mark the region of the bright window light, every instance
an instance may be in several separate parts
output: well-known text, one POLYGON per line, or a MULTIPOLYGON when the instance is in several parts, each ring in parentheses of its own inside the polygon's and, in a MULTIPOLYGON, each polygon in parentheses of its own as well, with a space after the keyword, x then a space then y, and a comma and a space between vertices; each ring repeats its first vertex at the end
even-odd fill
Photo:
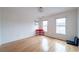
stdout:
POLYGON ((43 29, 46 33, 47 31, 48 21, 43 21, 43 29))
POLYGON ((66 18, 59 18, 61 19, 56 19, 56 33, 60 34, 64 34, 65 36, 66 32, 66 18))
POLYGON ((35 22, 35 29, 39 29, 39 23, 37 22, 35 22))

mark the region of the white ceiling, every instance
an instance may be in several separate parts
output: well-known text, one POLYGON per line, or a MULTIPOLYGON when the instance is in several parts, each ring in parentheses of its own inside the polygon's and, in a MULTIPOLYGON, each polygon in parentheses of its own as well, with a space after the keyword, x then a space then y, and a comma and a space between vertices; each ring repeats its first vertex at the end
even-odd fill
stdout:
POLYGON ((40 18, 46 16, 48 16, 52 14, 52 15, 63 12, 74 9, 77 9, 74 7, 43 7, 43 12, 39 12, 38 8, 39 10, 39 7, 28 7, 26 8, 21 8, 18 10, 24 10, 24 13, 28 14, 28 15, 36 18, 40 18))
POLYGON ((39 10, 39 7, 22 7, 18 8, 20 7, 12 8, 7 8, 6 6, 5 11, 6 9, 10 11, 8 12, 13 12, 14 10, 14 12, 22 14, 23 15, 24 13, 27 17, 38 18, 45 16, 48 16, 52 14, 52 15, 55 14, 66 11, 73 9, 76 9, 76 7, 43 7, 43 12, 39 12, 38 8, 39 10), (17 10, 18 10, 18 11, 17 12, 17 10))
POLYGON ((73 7, 46 7, 44 8, 43 6, 43 12, 39 12, 37 7, 37 14, 36 12, 37 17, 48 16, 52 14, 52 15, 63 12, 74 9, 77 9, 73 7))

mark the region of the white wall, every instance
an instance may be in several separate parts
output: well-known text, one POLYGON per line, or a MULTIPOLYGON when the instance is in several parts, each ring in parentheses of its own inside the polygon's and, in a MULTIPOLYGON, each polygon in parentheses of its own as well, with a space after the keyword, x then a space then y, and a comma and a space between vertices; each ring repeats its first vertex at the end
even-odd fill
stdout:
POLYGON ((3 22, 2 20, 3 25, 2 23, 3 30, 2 33, 3 31, 2 36, 3 34, 2 44, 5 43, 13 41, 20 39, 26 38, 34 35, 34 22, 33 24, 34 20, 32 17, 28 16, 29 14, 25 11, 28 9, 22 8, 3 8, 3 22))
POLYGON ((77 16, 77 12, 76 9, 74 10, 68 11, 54 15, 52 15, 48 17, 41 19, 44 20, 48 20, 48 32, 45 34, 48 36, 57 38, 66 40, 72 38, 70 37, 75 37, 73 36, 77 35, 77 18, 76 20, 77 16), (67 35, 66 33, 66 35, 62 35, 56 34, 56 19, 59 18, 63 18, 61 17, 66 17, 67 19, 66 25, 67 23, 66 28, 67 35))
POLYGON ((1 31, 1 19, 2 21, 1 17, 1 13, 2 11, 0 7, 0 45, 1 43, 1 38, 2 40, 1 36, 2 38, 1 31))
POLYGON ((79 37, 79 7, 78 9, 78 17, 77 15, 78 19, 77 18, 78 22, 77 20, 78 27, 78 31, 77 29, 78 33, 78 39, 79 37))

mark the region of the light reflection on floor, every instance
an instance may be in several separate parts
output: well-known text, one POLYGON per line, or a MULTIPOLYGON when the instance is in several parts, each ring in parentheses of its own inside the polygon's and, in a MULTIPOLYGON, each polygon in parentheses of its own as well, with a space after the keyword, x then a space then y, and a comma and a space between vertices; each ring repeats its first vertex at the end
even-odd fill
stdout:
MULTIPOLYGON (((64 44, 56 42, 52 42, 55 44, 51 46, 53 46, 52 49, 56 52, 66 52, 66 46, 64 44)), ((47 38, 42 37, 41 44, 43 52, 44 51, 49 51, 49 44, 47 43, 49 43, 47 38)))
MULTIPOLYGON (((53 47, 54 51, 59 52, 66 52, 66 48, 63 44, 56 42, 55 41, 53 46, 54 48, 53 47)), ((48 43, 49 43, 47 38, 45 38, 43 37, 41 41, 41 44, 43 51, 48 51, 49 50, 49 46, 48 43)))
POLYGON ((44 38, 41 40, 41 44, 43 51, 48 51, 49 50, 48 41, 48 40, 44 38))
POLYGON ((63 45, 59 43, 55 43, 55 52, 66 52, 66 47, 63 45))

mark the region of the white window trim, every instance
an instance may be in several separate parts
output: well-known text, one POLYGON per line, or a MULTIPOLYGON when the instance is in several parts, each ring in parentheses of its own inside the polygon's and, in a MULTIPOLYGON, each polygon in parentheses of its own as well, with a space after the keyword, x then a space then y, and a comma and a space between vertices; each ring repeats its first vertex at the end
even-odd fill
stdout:
POLYGON ((67 34, 66 31, 66 24, 67 18, 65 17, 61 17, 63 18, 57 18, 56 21, 56 32, 57 34, 66 35, 67 34), (57 33, 57 19, 62 19, 65 18, 65 25, 61 25, 61 26, 65 26, 65 33, 57 33))

